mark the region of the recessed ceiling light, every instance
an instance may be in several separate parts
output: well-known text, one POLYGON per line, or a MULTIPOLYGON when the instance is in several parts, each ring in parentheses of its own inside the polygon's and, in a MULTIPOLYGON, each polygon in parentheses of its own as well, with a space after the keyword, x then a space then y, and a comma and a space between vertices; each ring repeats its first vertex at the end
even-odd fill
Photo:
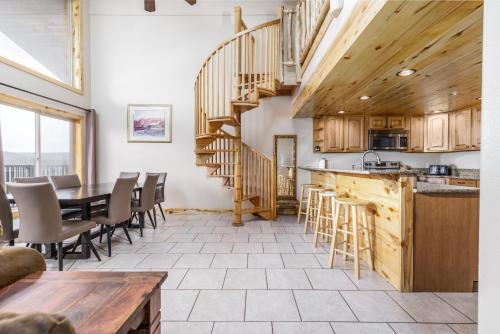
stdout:
POLYGON ((347 112, 344 110, 340 110, 336 112, 339 114, 343 114, 347 112))
POLYGON ((417 71, 413 69, 406 69, 399 71, 397 74, 397 76, 403 77, 412 75, 413 74, 417 71))
POLYGON ((457 96, 459 93, 459 92, 455 90, 456 91, 452 91, 450 94, 453 96, 457 96))
POLYGON ((482 100, 482 97, 478 97, 477 100, 482 100))
POLYGON ((361 96, 358 98, 361 100, 367 100, 371 98, 371 96, 365 95, 361 96))

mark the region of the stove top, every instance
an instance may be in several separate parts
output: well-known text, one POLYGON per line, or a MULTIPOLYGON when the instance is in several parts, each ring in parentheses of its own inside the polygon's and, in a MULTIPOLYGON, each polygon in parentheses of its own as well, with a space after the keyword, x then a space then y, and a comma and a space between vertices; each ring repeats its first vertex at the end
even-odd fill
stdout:
POLYGON ((379 163, 376 161, 366 161, 364 164, 364 169, 392 169, 399 170, 401 166, 401 162, 397 161, 382 161, 379 163))

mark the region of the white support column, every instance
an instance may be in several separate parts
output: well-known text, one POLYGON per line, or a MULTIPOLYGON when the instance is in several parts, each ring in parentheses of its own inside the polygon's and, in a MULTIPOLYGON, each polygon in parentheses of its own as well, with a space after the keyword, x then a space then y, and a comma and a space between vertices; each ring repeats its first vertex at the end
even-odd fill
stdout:
POLYGON ((483 65, 482 90, 481 178, 480 211, 479 272, 479 334, 493 334, 500 333, 500 318, 499 314, 500 302, 500 189, 500 77, 500 0, 484 0, 483 65))

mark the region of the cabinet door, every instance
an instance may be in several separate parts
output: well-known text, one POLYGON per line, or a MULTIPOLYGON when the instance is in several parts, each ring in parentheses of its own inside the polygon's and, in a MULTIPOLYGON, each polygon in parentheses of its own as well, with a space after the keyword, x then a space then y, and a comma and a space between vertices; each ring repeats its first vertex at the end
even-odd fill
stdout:
POLYGON ((321 118, 314 118, 313 121, 313 148, 314 152, 325 152, 324 141, 324 117, 319 117, 321 118))
POLYGON ((387 118, 387 122, 388 128, 396 129, 400 129, 405 128, 405 117, 403 116, 388 116, 387 118))
POLYGON ((324 124, 324 147, 326 152, 338 152, 343 150, 343 146, 344 128, 343 126, 344 120, 342 117, 325 117, 324 124))
POLYGON ((344 123, 344 151, 350 152, 363 151, 365 148, 365 141, 364 124, 365 126, 364 116, 351 116, 345 118, 344 123))
POLYGON ((469 179, 457 179, 451 178, 448 180, 448 184, 451 185, 463 186, 470 187, 477 187, 477 180, 469 179))
POLYGON ((472 111, 472 120, 471 149, 474 150, 480 150, 481 144, 481 110, 478 108, 473 108, 472 111))
POLYGON ((431 152, 438 152, 447 151, 449 148, 448 117, 448 113, 442 113, 433 115, 425 116, 425 134, 424 139, 426 151, 431 152))
POLYGON ((409 145, 408 150, 411 152, 424 152, 424 116, 410 116, 409 119, 409 145))
POLYGON ((465 110, 457 111, 449 114, 450 120, 450 149, 456 151, 462 151, 470 149, 471 145, 471 132, 472 128, 471 121, 471 109, 467 109, 465 110))
POLYGON ((372 129, 376 129, 385 128, 387 123, 386 122, 387 119, 386 116, 370 116, 369 119, 369 128, 372 129))

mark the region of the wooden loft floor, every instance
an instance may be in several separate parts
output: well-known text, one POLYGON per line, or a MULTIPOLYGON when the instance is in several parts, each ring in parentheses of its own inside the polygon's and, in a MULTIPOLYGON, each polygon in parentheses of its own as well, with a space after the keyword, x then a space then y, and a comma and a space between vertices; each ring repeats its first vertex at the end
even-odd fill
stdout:
POLYGON ((331 47, 311 78, 293 102, 294 117, 307 117, 336 114, 340 110, 346 110, 352 114, 425 114, 457 110, 479 103, 478 99, 481 95, 482 41, 483 1, 396 1, 374 0, 360 2, 349 22, 331 47), (406 77, 397 77, 397 72, 403 69, 416 69, 416 74, 406 77), (372 97, 364 102, 358 98, 364 94, 372 97))

